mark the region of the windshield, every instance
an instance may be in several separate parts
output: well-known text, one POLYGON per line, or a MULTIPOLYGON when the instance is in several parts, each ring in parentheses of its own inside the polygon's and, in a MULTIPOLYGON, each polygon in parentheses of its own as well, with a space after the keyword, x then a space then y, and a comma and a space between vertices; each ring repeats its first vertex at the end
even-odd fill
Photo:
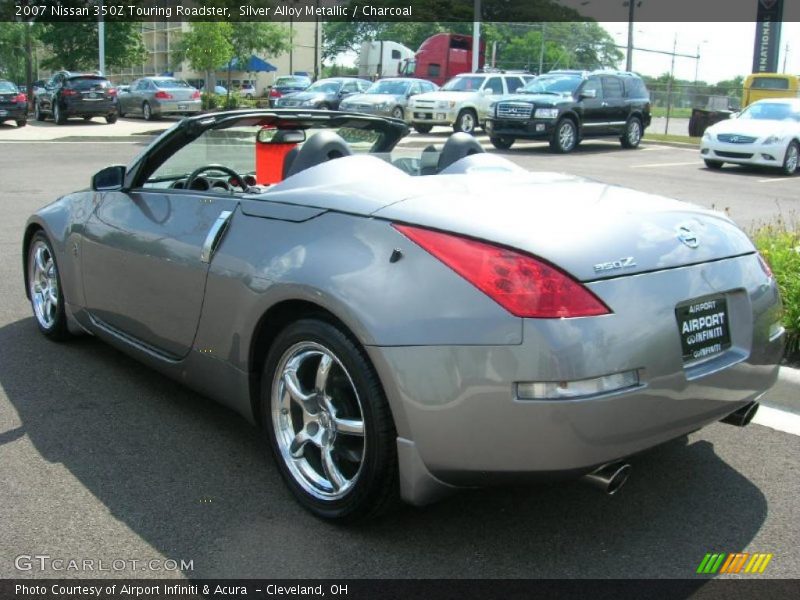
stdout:
POLYGON ((162 80, 154 80, 155 85, 162 89, 185 89, 191 87, 188 83, 182 80, 174 79, 164 79, 162 80))
POLYGON ((314 92, 328 94, 334 94, 338 92, 342 85, 342 83, 337 81, 318 81, 305 90, 309 92, 314 92))
POLYGON ((789 120, 800 121, 800 103, 787 103, 770 102, 768 103, 756 103, 749 106, 739 115, 739 119, 764 120, 789 120))
POLYGON ((366 90, 365 94, 401 95, 404 95, 407 91, 410 84, 406 81, 398 81, 384 80, 376 83, 371 86, 366 90))
POLYGON ((456 77, 447 82, 442 88, 443 91, 457 91, 459 92, 474 91, 478 90, 485 79, 484 77, 456 77))
POLYGON ((69 80, 69 87, 76 90, 85 91, 93 89, 107 88, 111 86, 109 81, 105 79, 93 77, 83 77, 79 78, 74 78, 69 80))
POLYGON ((310 81, 306 78, 290 77, 278 77, 275 82, 275 86, 305 86, 309 85, 310 81))
POLYGON ((581 77, 573 75, 545 75, 536 78, 517 92, 526 93, 549 93, 554 94, 573 93, 582 81, 581 77))
POLYGON ((6 81, 0 81, 0 93, 17 93, 17 88, 13 83, 6 81))

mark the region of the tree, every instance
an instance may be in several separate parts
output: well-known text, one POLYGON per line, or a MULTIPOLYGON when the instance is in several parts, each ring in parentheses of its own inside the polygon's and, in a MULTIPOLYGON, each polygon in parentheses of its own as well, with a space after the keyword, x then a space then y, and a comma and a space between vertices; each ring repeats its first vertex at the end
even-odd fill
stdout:
MULTIPOLYGON (((279 55, 290 50, 292 42, 289 36, 289 29, 282 24, 269 22, 238 22, 233 28, 230 38, 231 50, 231 57, 224 64, 230 65, 233 60, 239 65, 239 70, 243 70, 242 66, 247 64, 251 56, 256 53, 262 53, 270 56, 279 55)), ((231 88, 231 71, 229 67, 227 77, 227 90, 229 99, 231 88)))
MULTIPOLYGON (((234 51, 231 40, 233 33, 233 27, 230 23, 223 21, 219 22, 194 22, 189 31, 184 34, 173 57, 176 68, 186 59, 192 68, 205 73, 205 89, 207 93, 212 93, 216 85, 212 74, 222 66, 228 64, 234 55, 234 51)), ((237 26, 242 24, 237 22, 237 26)))
MULTIPOLYGON (((42 66, 53 70, 62 69, 88 70, 99 68, 98 43, 98 22, 57 22, 39 24, 39 39, 48 52, 48 57, 42 60, 42 66)), ((105 25, 105 60, 107 69, 112 70, 142 64, 146 58, 146 50, 142 41, 141 24, 133 22, 107 21, 105 25)))
POLYGON ((19 50, 25 46, 25 27, 29 27, 27 23, 15 22, 0 22, 0 78, 5 78, 17 82, 23 81, 25 77, 25 55, 19 50))

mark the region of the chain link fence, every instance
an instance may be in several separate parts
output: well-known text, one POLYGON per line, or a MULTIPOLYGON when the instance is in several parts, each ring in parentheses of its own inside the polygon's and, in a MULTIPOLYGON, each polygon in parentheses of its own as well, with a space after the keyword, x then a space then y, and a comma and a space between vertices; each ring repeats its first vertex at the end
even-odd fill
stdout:
POLYGON ((713 110, 739 110, 741 106, 742 89, 740 86, 732 87, 711 86, 706 84, 693 84, 675 83, 671 85, 659 82, 646 84, 649 90, 654 115, 659 116, 665 115, 669 106, 671 116, 680 117, 689 117, 693 108, 713 110))

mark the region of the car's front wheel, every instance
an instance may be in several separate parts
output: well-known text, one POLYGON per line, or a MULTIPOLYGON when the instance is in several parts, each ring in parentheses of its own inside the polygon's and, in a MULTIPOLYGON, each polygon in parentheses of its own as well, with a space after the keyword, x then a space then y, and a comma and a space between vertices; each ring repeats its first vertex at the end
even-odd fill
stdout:
POLYGON ((506 150, 510 148, 515 143, 515 138, 511 137, 502 136, 500 137, 491 137, 490 140, 494 147, 501 150, 506 150))
POLYGON ((477 114, 471 109, 463 109, 459 113, 453 126, 454 132, 461 132, 470 134, 474 134, 475 130, 478 125, 477 114))
POLYGON ((402 107, 398 106, 392 110, 391 116, 396 119, 403 120, 404 118, 404 111, 402 107))
POLYGON ((550 145, 551 150, 558 153, 570 153, 577 145, 577 128, 574 122, 570 118, 565 118, 558 122, 551 138, 550 145))
POLYGON ((38 231, 33 236, 29 245, 27 261, 28 288, 32 309, 39 329, 45 336, 58 341, 69 338, 70 334, 68 330, 63 296, 58 268, 52 247, 46 235, 42 231, 38 231))
POLYGON ((27 120, 25 119, 19 119, 21 120, 17 120, 16 123, 18 127, 23 127, 27 125, 27 120))
POLYGON ((40 107, 39 102, 35 102, 34 105, 34 117, 36 121, 40 121, 41 122, 45 121, 45 116, 43 112, 41 111, 40 107))
POLYGON ((264 366, 261 393, 263 423, 282 476, 301 504, 317 516, 332 520, 351 521, 377 515, 391 505, 398 496, 396 434, 388 405, 379 381, 363 350, 341 329, 326 321, 315 319, 303 319, 288 326, 278 335, 269 352, 264 366))
POLYGON ((115 124, 118 118, 118 115, 113 113, 106 116, 105 119, 108 125, 109 124, 115 124))
POLYGON ((792 141, 787 148, 787 149, 782 167, 783 174, 788 175, 793 175, 798 169, 798 164, 800 161, 800 147, 796 141, 792 141))
POLYGON ((620 137, 620 141, 623 148, 629 149, 633 149, 639 146, 642 136, 642 125, 640 120, 636 117, 631 117, 627 122, 622 136, 620 137))
POLYGON ((705 164, 709 169, 718 170, 722 168, 724 163, 721 161, 711 160, 706 159, 704 162, 705 164))
POLYGON ((148 102, 144 102, 142 106, 142 112, 144 120, 150 121, 154 119, 154 115, 151 107, 148 102))
POLYGON ((60 103, 56 100, 53 104, 53 118, 56 124, 60 125, 65 124, 67 120, 66 116, 61 108, 60 103))

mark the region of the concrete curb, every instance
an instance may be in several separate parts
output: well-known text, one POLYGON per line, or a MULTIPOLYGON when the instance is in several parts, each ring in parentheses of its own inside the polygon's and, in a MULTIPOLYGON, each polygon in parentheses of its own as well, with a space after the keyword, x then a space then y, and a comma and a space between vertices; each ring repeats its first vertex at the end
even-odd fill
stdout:
POLYGON ((683 142, 669 141, 664 141, 648 139, 645 136, 642 140, 642 144, 649 145, 659 145, 676 147, 681 148, 690 148, 699 150, 700 146, 696 143, 683 142))
POLYGON ((774 386, 762 398, 761 403, 766 406, 798 414, 800 414, 800 369, 786 366, 782 366, 780 369, 778 380, 774 386))

